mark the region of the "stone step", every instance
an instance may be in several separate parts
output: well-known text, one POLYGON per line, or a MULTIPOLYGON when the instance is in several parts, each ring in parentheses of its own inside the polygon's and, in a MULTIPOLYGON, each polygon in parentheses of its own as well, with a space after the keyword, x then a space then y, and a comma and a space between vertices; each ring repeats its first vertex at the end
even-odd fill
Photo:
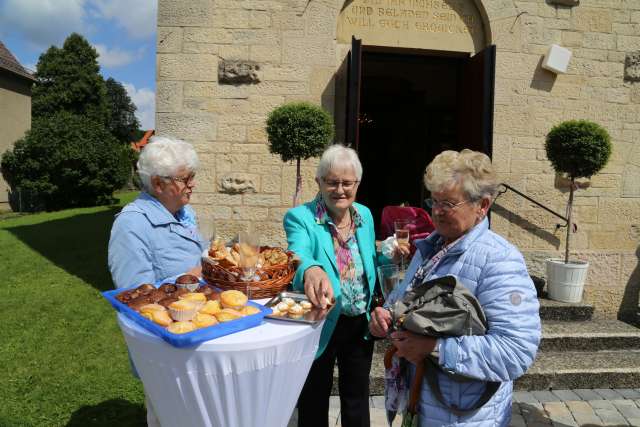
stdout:
POLYGON ((640 388, 640 351, 599 351, 597 352, 545 352, 539 353, 533 365, 525 375, 516 381, 516 390, 574 389, 611 388, 640 388))
POLYGON ((584 321, 592 319, 594 309, 591 305, 580 303, 566 303, 555 301, 545 298, 539 298, 540 306, 540 316, 542 320, 573 321, 584 321))
POLYGON ((640 329, 623 322, 616 320, 567 321, 566 321, 544 320, 542 324, 543 330, 543 336, 538 352, 567 351, 584 351, 619 350, 627 349, 640 350, 640 329))

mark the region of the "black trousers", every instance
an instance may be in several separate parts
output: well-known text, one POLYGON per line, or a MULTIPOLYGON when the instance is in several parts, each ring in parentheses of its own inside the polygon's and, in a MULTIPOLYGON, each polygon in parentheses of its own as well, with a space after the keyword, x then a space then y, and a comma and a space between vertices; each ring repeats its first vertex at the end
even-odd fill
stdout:
POLYGON ((340 316, 335 329, 325 350, 321 356, 314 361, 298 401, 298 427, 328 427, 329 399, 333 383, 333 375, 336 358, 338 363, 339 377, 339 389, 341 414, 341 423, 343 427, 370 427, 369 400, 369 379, 373 350, 373 341, 363 339, 368 327, 366 314, 354 317, 340 316))

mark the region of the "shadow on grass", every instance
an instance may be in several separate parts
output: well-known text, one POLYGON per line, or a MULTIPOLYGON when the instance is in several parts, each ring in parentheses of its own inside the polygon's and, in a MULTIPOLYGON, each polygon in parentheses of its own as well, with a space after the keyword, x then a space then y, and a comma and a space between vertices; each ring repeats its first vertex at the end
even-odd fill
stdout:
POLYGON ((114 426, 125 427, 146 427, 146 411, 143 405, 139 404, 134 404, 126 400, 120 399, 111 399, 92 406, 83 406, 73 413, 66 427, 110 427, 114 426))
POLYGON ((115 214, 121 210, 121 206, 112 206, 107 210, 94 213, 80 214, 60 219, 55 219, 35 224, 6 227, 5 229, 31 248, 71 275, 77 276, 98 290, 103 291, 112 289, 113 285, 107 265, 107 250, 111 227, 113 223, 115 214))

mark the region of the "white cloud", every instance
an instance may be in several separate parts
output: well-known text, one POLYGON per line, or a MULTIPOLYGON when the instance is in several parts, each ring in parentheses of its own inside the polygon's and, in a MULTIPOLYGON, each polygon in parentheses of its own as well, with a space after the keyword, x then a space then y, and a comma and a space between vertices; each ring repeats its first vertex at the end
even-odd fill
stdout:
POLYGON ((127 83, 123 83, 124 86, 129 96, 137 108, 136 112, 136 116, 140 122, 142 130, 155 129, 155 94, 150 88, 143 88, 137 89, 133 84, 127 83))
POLYGON ((0 3, 0 34, 18 33, 30 44, 39 49, 43 49, 52 45, 60 45, 69 34, 73 32, 83 33, 86 27, 84 6, 85 0, 5 0, 0 3))
POLYGON ((133 37, 143 39, 154 35, 156 31, 157 9, 157 0, 92 0, 98 14, 107 19, 113 19, 121 26, 133 37))
POLYGON ((103 68, 115 68, 127 65, 140 57, 140 53, 135 53, 117 48, 109 49, 105 44, 96 44, 95 47, 99 55, 98 61, 103 68))

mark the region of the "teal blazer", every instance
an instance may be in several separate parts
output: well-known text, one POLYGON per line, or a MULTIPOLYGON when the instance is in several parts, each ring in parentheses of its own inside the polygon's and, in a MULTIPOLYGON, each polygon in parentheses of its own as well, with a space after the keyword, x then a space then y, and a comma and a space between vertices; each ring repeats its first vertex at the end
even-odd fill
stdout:
MULTIPOLYGON (((341 291, 339 273, 331 234, 327 225, 317 223, 315 216, 317 202, 315 200, 291 209, 286 214, 283 221, 288 243, 288 249, 294 252, 302 260, 293 279, 293 289, 297 292, 304 292, 304 271, 313 266, 319 266, 327 273, 332 285, 337 304, 325 321, 321 335, 319 346, 316 358, 320 356, 325 349, 334 330, 341 311, 341 291)), ((353 203, 363 221, 356 229, 356 236, 362 259, 369 292, 367 315, 369 318, 369 309, 376 281, 376 254, 374 224, 371 213, 367 207, 357 203, 353 203)), ((368 331, 362 331, 364 337, 368 331)))

